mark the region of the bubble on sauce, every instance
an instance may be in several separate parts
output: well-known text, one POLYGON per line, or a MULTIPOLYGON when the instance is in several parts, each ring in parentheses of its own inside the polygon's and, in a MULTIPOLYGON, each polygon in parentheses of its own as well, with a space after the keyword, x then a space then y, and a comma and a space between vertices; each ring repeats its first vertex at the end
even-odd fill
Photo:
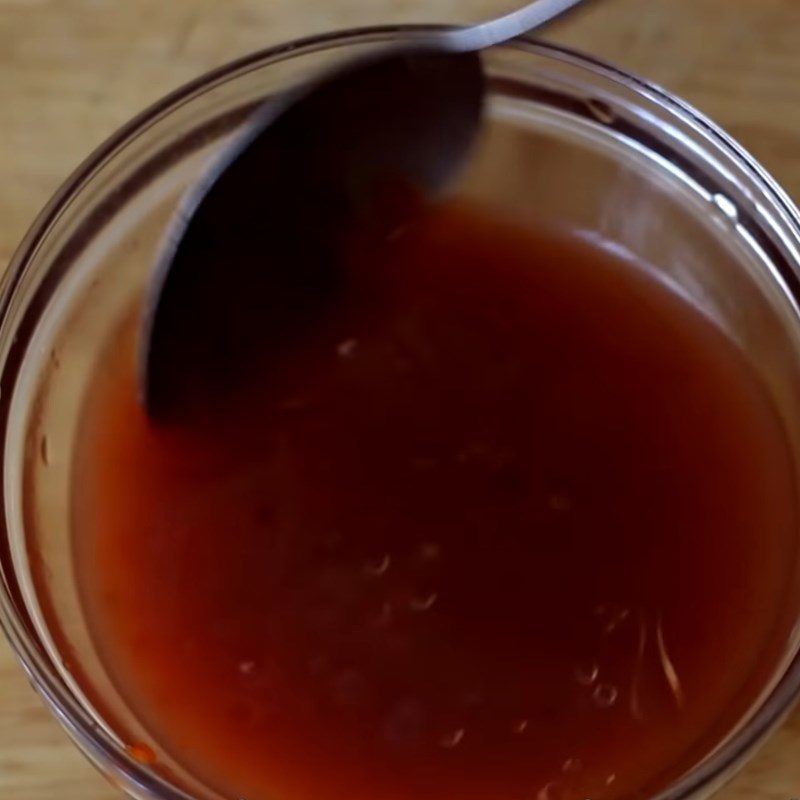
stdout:
POLYGON ((527 729, 529 725, 529 719, 519 719, 512 724, 512 730, 517 734, 523 734, 527 729))
POLYGON ((583 762, 579 759, 571 756, 564 761, 561 768, 563 773, 569 774, 573 774, 581 771, 583 767, 583 762))
POLYGON ((611 773, 606 777, 605 781, 605 785, 607 786, 611 786, 616 780, 616 775, 615 773, 611 773))
POLYGON ((339 343, 336 348, 337 355, 341 358, 346 359, 351 359, 355 357, 358 346, 358 340, 354 338, 349 338, 339 343))
POLYGON ((594 616, 598 618, 601 626, 602 632, 607 635, 615 632, 630 616, 630 609, 610 603, 605 603, 597 606, 593 609, 594 616))
POLYGON ((256 664, 254 660, 244 660, 238 663, 238 670, 241 675, 246 676, 250 675, 254 672, 256 668, 256 664))
POLYGON ((535 800, 567 800, 568 794, 567 786, 563 783, 559 781, 550 781, 540 789, 536 795, 535 800))
POLYGON ((434 605, 438 599, 438 595, 435 591, 430 593, 412 598, 409 602, 409 608, 415 612, 422 612, 430 610, 434 605))
POLYGON ((607 683, 600 683, 595 688, 592 695, 594 703, 600 708, 606 709, 611 707, 616 703, 618 696, 618 689, 613 684, 607 683))
POLYGON ((446 749, 452 749, 458 746, 464 738, 465 734, 465 728, 459 728, 448 732, 441 736, 439 740, 440 746, 446 749))
POLYGON ((157 760, 155 752, 151 747, 143 743, 134 743, 125 746, 126 753, 134 760, 140 764, 145 765, 153 765, 157 760))
POLYGON ((599 676, 599 666, 594 662, 590 662, 576 666, 574 670, 574 677, 577 683, 587 687, 593 685, 599 676))
POLYGON ((381 556, 365 561, 363 565, 363 572, 367 575, 373 577, 378 577, 384 575, 388 570, 391 564, 391 558, 390 554, 386 553, 381 556))

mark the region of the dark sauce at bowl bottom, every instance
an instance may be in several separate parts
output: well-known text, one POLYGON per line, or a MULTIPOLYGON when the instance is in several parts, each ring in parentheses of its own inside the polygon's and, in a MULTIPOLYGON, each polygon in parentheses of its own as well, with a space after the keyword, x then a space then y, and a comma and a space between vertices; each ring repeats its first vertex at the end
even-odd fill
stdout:
POLYGON ((707 754, 737 722, 772 673, 789 631, 781 620, 796 543, 792 468, 784 431, 764 388, 742 354, 708 319, 646 270, 576 236, 537 227, 517 228, 481 210, 453 203, 433 209, 385 241, 352 240, 341 295, 300 339, 276 344, 267 370, 253 366, 248 384, 210 411, 199 397, 193 423, 151 426, 136 401, 133 324, 124 326, 100 367, 87 402, 76 464, 74 507, 77 565, 88 616, 108 671, 154 737, 155 769, 166 752, 227 797, 261 800, 565 800, 646 797, 707 754))

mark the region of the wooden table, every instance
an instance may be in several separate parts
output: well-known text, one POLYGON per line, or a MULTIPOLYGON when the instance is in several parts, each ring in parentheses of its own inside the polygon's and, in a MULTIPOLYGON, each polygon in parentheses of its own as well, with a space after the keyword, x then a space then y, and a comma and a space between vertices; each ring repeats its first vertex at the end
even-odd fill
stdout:
MULTIPOLYGON (((513 0, 170 0, 0 0, 0 269, 4 268, 22 234, 51 192, 90 149, 134 113, 174 86, 235 56, 284 39, 336 27, 389 22, 472 20, 513 7, 513 0)), ((800 200, 800 0, 588 0, 587 5, 547 31, 547 37, 594 53, 641 74, 683 96, 719 122, 753 152, 795 198, 800 200)), ((77 753, 29 687, 4 641, 0 641, 0 799, 5 800, 110 800, 117 795, 77 753)), ((749 766, 720 796, 720 800, 787 800, 800 794, 800 714, 796 714, 749 766)))

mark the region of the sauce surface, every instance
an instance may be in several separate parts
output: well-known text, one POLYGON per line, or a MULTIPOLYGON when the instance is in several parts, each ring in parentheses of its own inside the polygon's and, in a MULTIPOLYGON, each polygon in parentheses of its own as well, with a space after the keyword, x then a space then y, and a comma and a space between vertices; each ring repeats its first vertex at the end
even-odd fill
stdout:
POLYGON ((578 238, 543 229, 517 229, 475 209, 450 205, 432 210, 388 242, 353 244, 344 287, 335 305, 219 409, 199 409, 196 423, 158 428, 149 424, 136 402, 133 325, 124 328, 98 373, 87 406, 76 467, 74 516, 77 566, 89 618, 110 673, 162 748, 228 797, 261 800, 565 800, 644 797, 709 752, 757 693, 787 633, 777 624, 796 550, 792 468, 782 427, 761 385, 740 353, 704 316, 640 268, 578 238))

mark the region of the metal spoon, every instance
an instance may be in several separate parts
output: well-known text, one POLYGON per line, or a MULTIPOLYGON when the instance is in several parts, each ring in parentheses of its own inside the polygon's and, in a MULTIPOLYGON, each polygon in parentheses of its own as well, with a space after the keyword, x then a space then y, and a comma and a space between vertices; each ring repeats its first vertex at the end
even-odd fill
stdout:
POLYGON ((192 396, 212 397, 235 386, 253 351, 288 342, 335 299, 341 278, 337 255, 340 232, 353 223, 389 226, 397 223, 406 210, 404 201, 412 190, 428 195, 441 189, 465 160, 479 129, 485 91, 479 51, 534 29, 577 4, 581 0, 537 0, 508 15, 475 26, 428 34, 409 45, 388 47, 332 71, 264 106, 183 201, 148 288, 140 334, 140 395, 146 411, 156 422, 180 418, 192 396))

